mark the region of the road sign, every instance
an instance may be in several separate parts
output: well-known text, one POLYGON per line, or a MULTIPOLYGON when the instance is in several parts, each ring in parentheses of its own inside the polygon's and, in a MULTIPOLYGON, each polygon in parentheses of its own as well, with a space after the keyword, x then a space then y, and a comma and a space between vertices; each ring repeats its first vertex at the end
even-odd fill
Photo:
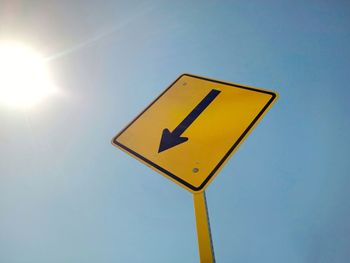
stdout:
POLYGON ((187 74, 183 74, 117 135, 111 143, 144 163, 186 189, 194 193, 203 191, 209 184, 244 139, 271 106, 278 95, 274 92, 241 85, 224 82, 187 74))

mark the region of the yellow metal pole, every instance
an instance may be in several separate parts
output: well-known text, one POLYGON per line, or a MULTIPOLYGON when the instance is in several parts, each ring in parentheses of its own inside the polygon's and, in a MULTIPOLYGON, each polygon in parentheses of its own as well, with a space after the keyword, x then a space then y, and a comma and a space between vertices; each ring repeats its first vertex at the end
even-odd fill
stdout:
POLYGON ((200 263, 215 263, 214 253, 210 230, 209 217, 207 207, 205 192, 204 191, 200 193, 193 194, 196 223, 197 229, 198 243, 200 259, 200 263))

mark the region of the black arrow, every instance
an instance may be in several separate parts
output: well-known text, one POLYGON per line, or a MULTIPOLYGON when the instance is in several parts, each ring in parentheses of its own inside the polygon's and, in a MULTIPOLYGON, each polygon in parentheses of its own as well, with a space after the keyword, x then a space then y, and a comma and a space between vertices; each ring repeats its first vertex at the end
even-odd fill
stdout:
POLYGON ((212 89, 206 96, 177 127, 171 132, 166 127, 163 131, 158 152, 159 153, 163 151, 173 147, 179 144, 186 142, 189 139, 186 137, 181 137, 182 133, 195 121, 198 117, 209 105, 217 96, 221 92, 218 90, 212 89))

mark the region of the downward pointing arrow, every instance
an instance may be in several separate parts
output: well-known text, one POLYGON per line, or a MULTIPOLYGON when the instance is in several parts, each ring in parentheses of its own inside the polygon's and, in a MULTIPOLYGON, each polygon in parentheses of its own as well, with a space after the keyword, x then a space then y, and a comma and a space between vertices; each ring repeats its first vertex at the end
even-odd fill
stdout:
POLYGON ((166 127, 163 131, 158 152, 159 153, 180 144, 185 142, 189 139, 186 137, 181 137, 182 133, 195 121, 198 117, 209 105, 217 96, 221 92, 218 90, 212 89, 202 100, 187 116, 171 133, 166 127))

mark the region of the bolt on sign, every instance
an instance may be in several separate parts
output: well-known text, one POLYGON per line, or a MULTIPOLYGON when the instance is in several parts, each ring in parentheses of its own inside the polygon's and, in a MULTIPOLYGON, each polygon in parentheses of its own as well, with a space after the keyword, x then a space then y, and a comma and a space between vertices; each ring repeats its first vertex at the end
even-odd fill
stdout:
POLYGON ((181 186, 193 193, 202 192, 216 176, 219 171, 250 132, 271 106, 278 96, 275 92, 206 78, 187 74, 183 74, 176 80, 118 134, 112 140, 113 144, 181 186))

